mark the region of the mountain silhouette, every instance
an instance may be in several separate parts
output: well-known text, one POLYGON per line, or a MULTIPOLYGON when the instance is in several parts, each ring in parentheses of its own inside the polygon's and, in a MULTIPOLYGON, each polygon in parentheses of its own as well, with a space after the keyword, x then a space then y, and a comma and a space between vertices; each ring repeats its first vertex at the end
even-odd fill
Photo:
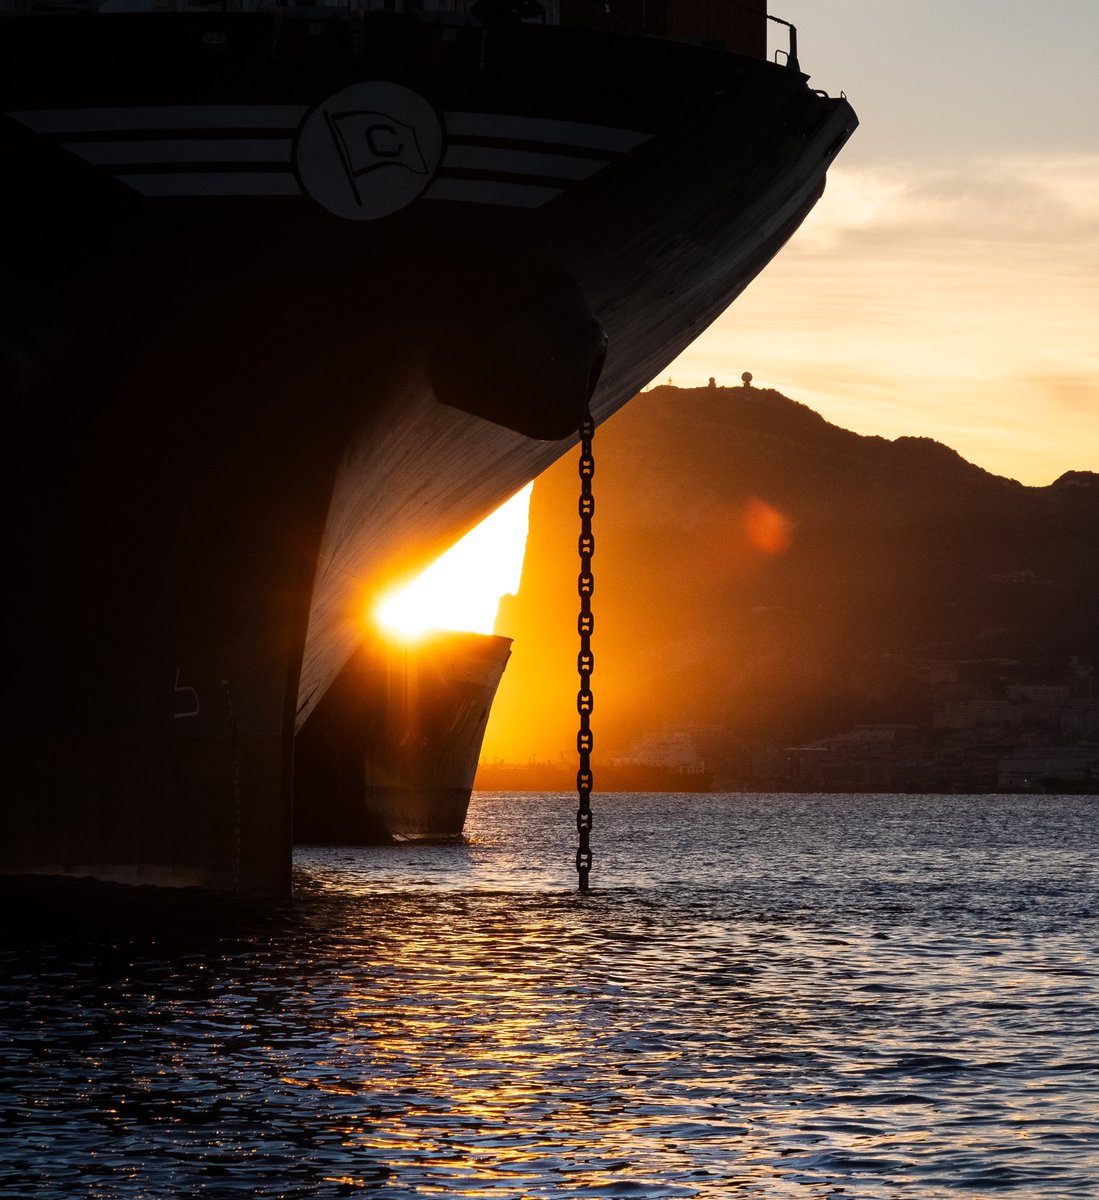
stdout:
MULTIPOLYGON (((1058 682, 1072 656, 1085 663, 1099 660, 1099 474, 1071 471, 1047 487, 1030 487, 986 472, 932 439, 867 437, 836 427, 809 408, 774 391, 751 387, 680 389, 667 386, 640 394, 595 434, 595 760, 626 752, 632 741, 661 726, 711 726, 742 739, 788 744, 826 737, 865 723, 929 723, 936 667, 953 666, 972 688, 1010 681, 1058 682)), ((574 454, 540 477, 533 491, 530 532, 520 592, 502 603, 496 631, 514 638, 513 657, 498 694, 486 755, 519 760, 572 754, 575 736, 578 492, 574 454)))

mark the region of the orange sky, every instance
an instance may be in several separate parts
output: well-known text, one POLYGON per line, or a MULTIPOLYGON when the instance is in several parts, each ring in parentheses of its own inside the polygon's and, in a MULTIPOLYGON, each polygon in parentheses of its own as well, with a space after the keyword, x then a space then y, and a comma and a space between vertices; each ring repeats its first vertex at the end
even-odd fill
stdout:
POLYGON ((1099 4, 1092 0, 967 0, 964 5, 944 0, 776 0, 771 9, 799 24, 801 64, 818 87, 847 91, 862 124, 831 170, 826 194, 799 232, 741 298, 660 377, 682 386, 735 382, 748 369, 760 386, 774 387, 818 410, 830 421, 864 434, 933 436, 989 471, 1043 486, 1068 469, 1099 469, 1099 76, 1092 60, 1099 45, 1099 4))
POLYGON ((700 387, 712 376, 729 386, 750 370, 757 386, 775 388, 841 426, 863 434, 931 436, 987 470, 1041 487, 1071 469, 1099 470, 1099 74, 1092 59, 1099 46, 1099 0, 816 0, 773 0, 771 10, 799 25, 801 64, 817 87, 848 94, 860 116, 861 126, 830 172, 827 193, 798 233, 737 302, 656 380, 700 387))
MULTIPOLYGON (((989 471, 1040 487, 1072 469, 1099 470, 1099 77, 1093 60, 1099 45, 1098 0, 774 0, 770 10, 799 25, 801 65, 819 88, 848 94, 862 122, 830 173, 826 194, 797 234, 731 308, 654 382, 735 384, 747 369, 760 387, 773 387, 859 434, 933 437, 989 471)), ((508 708, 507 677, 485 742, 486 755, 502 752, 508 708)))

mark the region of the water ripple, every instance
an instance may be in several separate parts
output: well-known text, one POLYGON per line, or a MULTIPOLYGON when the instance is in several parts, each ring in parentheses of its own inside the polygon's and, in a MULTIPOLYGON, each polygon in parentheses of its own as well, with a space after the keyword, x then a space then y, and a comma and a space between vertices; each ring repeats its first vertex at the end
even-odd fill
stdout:
POLYGON ((998 1195, 1066 1200, 1099 1192, 1099 970, 1096 963, 1096 829, 1094 800, 1013 798, 693 797, 623 797, 604 802, 597 893, 580 899, 566 875, 570 798, 482 798, 473 805, 467 846, 315 851, 299 855, 297 900, 274 910, 191 902, 108 891, 71 907, 10 896, 0 965, 0 1196, 147 1198, 181 1195, 336 1198, 368 1193, 392 1200, 436 1194, 466 1197, 893 1197, 902 1189, 921 1200, 998 1195))

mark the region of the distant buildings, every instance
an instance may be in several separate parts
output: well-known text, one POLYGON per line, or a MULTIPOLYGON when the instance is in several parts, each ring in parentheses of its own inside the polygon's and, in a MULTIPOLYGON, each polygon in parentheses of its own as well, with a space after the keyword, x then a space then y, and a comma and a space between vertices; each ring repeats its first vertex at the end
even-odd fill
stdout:
MULTIPOLYGON (((625 754, 592 759, 597 791, 752 791, 925 793, 1070 792, 1099 795, 1099 688, 1094 667, 1073 656, 1062 670, 1044 673, 1010 660, 914 660, 907 665, 912 679, 928 686, 928 709, 915 721, 867 723, 801 744, 783 745, 745 738, 732 729, 714 725, 657 728, 632 743, 625 754)), ((480 763, 476 785, 480 790, 555 791, 572 789, 577 764, 564 752, 558 762, 480 763)))
POLYGON ((701 755, 693 731, 681 729, 664 729, 658 733, 634 743, 627 755, 609 758, 610 765, 618 767, 627 766, 656 766, 686 773, 701 774, 705 771, 705 761, 701 755))
POLYGON ((918 793, 1026 791, 1099 791, 1099 696, 1093 667, 1073 657, 1058 683, 1017 680, 997 684, 972 681, 991 672, 1009 677, 1019 664, 953 663, 943 660, 911 663, 913 677, 933 685, 932 701, 923 719, 916 723, 865 724, 799 745, 782 746, 746 741, 730 731, 712 728, 662 730, 634 744, 627 756, 611 759, 611 765, 646 764, 711 777, 715 791, 906 792, 918 793))

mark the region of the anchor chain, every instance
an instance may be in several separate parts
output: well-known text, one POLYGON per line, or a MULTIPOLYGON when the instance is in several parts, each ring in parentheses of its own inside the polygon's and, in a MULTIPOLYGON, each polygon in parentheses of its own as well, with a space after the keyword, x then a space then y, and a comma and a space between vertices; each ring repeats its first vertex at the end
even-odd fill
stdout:
POLYGON ((578 619, 579 649, 577 664, 580 683, 577 699, 579 722, 577 745, 579 756, 577 783, 579 802, 576 823, 579 840, 576 859, 580 893, 589 891, 589 874, 593 858, 590 843, 592 816, 590 802, 593 780, 590 760, 593 743, 590 721, 593 705, 591 683, 594 661, 591 645, 594 622, 591 604, 594 587, 592 567, 595 545, 592 523, 595 506, 592 484, 595 468, 592 446, 594 422, 586 406, 579 426, 580 438, 579 473, 581 488, 578 508, 581 528, 578 543, 580 570, 578 577, 579 613, 578 619))

